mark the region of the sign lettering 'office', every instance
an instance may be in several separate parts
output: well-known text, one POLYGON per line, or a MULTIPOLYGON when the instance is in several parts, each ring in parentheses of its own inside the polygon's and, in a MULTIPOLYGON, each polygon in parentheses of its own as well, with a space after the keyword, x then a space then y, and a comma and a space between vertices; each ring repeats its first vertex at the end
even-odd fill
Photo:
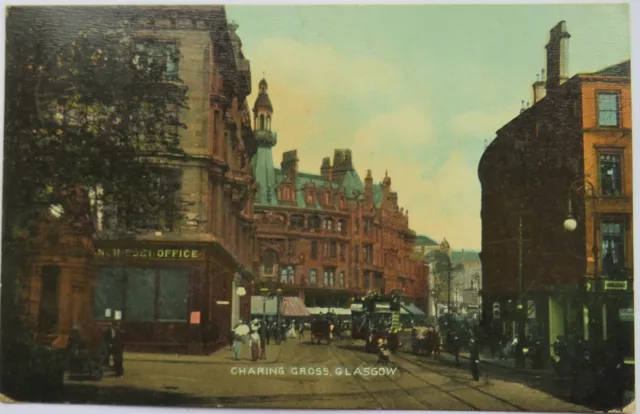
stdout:
POLYGON ((96 252, 98 257, 128 258, 143 259, 177 260, 190 260, 199 259, 203 256, 201 249, 197 248, 129 248, 125 249, 121 248, 98 248, 96 252))

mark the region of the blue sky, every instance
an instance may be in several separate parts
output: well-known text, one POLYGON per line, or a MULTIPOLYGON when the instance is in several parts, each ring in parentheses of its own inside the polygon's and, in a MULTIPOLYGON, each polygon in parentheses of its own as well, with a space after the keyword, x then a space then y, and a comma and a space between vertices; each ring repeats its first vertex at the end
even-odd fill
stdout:
POLYGON ((367 6, 345 5, 323 6, 279 5, 275 6, 227 5, 228 18, 238 22, 245 53, 251 61, 254 87, 265 72, 269 85, 269 92, 275 109, 273 127, 278 133, 278 144, 274 149, 274 163, 279 164, 282 152, 297 147, 302 171, 319 172, 322 157, 332 155, 334 148, 352 148, 355 167, 363 178, 370 168, 375 181, 381 181, 387 169, 403 207, 409 210, 410 227, 439 240, 446 237, 454 248, 481 248, 480 187, 477 177, 477 165, 486 140, 492 140, 495 131, 518 114, 522 100, 531 101, 531 85, 545 64, 544 48, 550 28, 563 19, 571 35, 569 50, 569 74, 592 71, 630 58, 630 26, 628 6, 623 4, 583 4, 497 5, 433 5, 367 6))

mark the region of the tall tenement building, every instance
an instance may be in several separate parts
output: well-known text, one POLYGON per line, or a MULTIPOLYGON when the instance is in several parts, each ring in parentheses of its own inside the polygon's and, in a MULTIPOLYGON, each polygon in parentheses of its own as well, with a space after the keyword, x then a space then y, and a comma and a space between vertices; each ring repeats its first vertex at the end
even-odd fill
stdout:
MULTIPOLYGON (((56 252, 56 246, 44 244, 49 254, 37 256, 27 290, 29 311, 37 322, 37 333, 62 343, 75 324, 92 321, 107 324, 114 319, 121 319, 127 349, 175 352, 206 352, 225 342, 233 320, 242 312, 249 313, 249 299, 236 296, 235 284, 247 284, 253 273, 255 229, 253 218, 254 187, 249 162, 256 150, 246 98, 251 92, 250 64, 243 55, 236 25, 228 24, 224 6, 183 7, 143 6, 100 9, 72 8, 79 21, 94 21, 96 11, 104 16, 111 9, 114 24, 126 20, 131 32, 131 45, 137 54, 163 63, 166 82, 177 82, 188 90, 188 107, 180 111, 179 118, 188 127, 181 131, 181 146, 189 157, 163 159, 163 165, 172 170, 177 189, 171 196, 186 208, 184 219, 172 220, 172 216, 158 217, 159 230, 144 231, 109 218, 109 205, 96 217, 98 235, 81 262, 68 260, 78 246, 56 252)), ((59 244, 74 242, 65 236, 59 244)))
POLYGON ((344 306, 353 294, 370 290, 390 292, 394 290, 403 292, 405 297, 413 300, 426 297, 427 270, 423 262, 412 257, 416 234, 408 226, 408 212, 398 205, 398 194, 392 191, 391 178, 386 175, 381 183, 374 183, 370 169, 363 183, 354 167, 351 150, 335 149, 333 160, 328 157, 323 159, 319 175, 299 171, 297 150, 284 152, 279 169, 274 166, 272 148, 277 144, 277 135, 272 129, 273 106, 269 98, 267 81, 263 79, 259 84, 260 89, 254 107, 254 127, 258 150, 251 163, 258 189, 254 209, 257 231, 257 259, 259 263, 259 277, 255 287, 282 288, 284 296, 303 296, 307 306, 330 307, 344 306))
POLYGON ((579 73, 569 78, 567 53, 569 36, 564 20, 551 30, 547 51, 547 74, 533 84, 534 104, 500 129, 496 137, 486 149, 479 164, 479 176, 482 186, 482 271, 485 326, 504 332, 511 331, 517 318, 516 307, 520 301, 526 314, 528 332, 543 340, 546 355, 552 351, 551 343, 560 335, 577 334, 585 340, 598 342, 612 337, 629 356, 633 356, 633 279, 632 126, 629 60, 592 73, 579 73))

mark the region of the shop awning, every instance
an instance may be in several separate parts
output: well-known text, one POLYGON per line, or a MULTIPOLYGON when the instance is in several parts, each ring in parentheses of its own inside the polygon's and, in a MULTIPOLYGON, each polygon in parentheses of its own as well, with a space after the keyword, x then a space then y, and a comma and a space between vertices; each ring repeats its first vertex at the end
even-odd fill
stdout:
POLYGON ((402 308, 408 313, 412 315, 419 316, 424 316, 426 315, 424 311, 423 311, 412 303, 406 302, 407 303, 403 303, 402 308))
POLYGON ((251 296, 251 315, 262 315, 266 307, 266 312, 265 312, 267 316, 275 316, 277 312, 277 302, 275 297, 270 297, 265 302, 261 296, 251 296))
POLYGON ((283 297, 281 302, 280 309, 281 316, 290 317, 301 317, 308 316, 311 314, 307 309, 302 301, 299 297, 283 297))
POLYGON ((349 309, 338 308, 316 307, 311 307, 307 310, 313 315, 318 315, 323 314, 325 315, 329 313, 333 313, 336 315, 351 315, 351 310, 349 309))

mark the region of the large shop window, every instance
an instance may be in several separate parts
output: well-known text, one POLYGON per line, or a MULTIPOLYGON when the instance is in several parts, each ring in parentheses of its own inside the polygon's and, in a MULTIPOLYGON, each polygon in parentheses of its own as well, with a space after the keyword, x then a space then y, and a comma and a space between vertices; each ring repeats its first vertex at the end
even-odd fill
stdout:
POLYGON ((152 269, 127 269, 127 284, 125 310, 123 318, 128 321, 154 321, 155 284, 156 272, 152 269))
POLYGON ((187 317, 188 310, 187 307, 187 301, 189 293, 189 271, 186 269, 163 269, 159 271, 160 275, 158 306, 158 319, 161 321, 184 321, 187 317))
POLYGON ((94 320, 109 320, 115 318, 116 311, 120 312, 123 320, 133 322, 171 321, 187 322, 188 305, 190 274, 189 269, 183 268, 149 269, 132 268, 102 267, 96 280, 93 308, 94 320))
POLYGON ((115 311, 122 311, 124 302, 123 297, 125 282, 125 276, 123 268, 107 267, 100 268, 95 284, 93 311, 93 316, 95 320, 108 319, 113 319, 115 311))

